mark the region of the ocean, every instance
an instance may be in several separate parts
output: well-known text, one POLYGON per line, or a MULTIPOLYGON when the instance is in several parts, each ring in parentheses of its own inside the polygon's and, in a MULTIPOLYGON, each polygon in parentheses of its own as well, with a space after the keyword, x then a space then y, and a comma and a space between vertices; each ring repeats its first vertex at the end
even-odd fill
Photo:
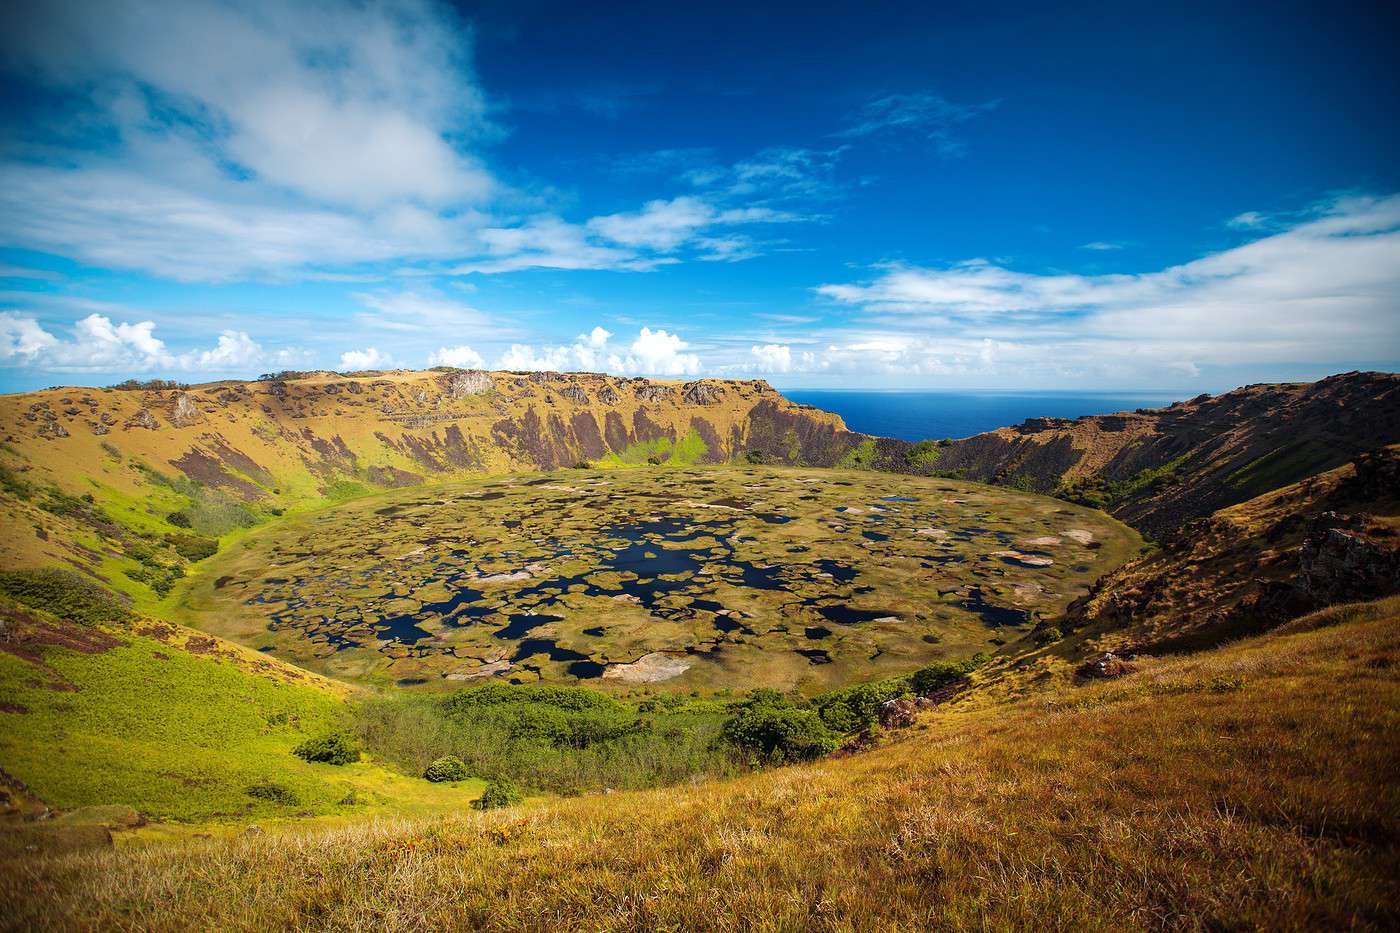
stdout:
POLYGON ((794 402, 810 405, 840 414, 853 431, 913 441, 948 437, 958 438, 1016 424, 1032 417, 1075 417, 1166 406, 1179 399, 1177 394, 1147 393, 993 392, 819 390, 793 390, 782 393, 794 402))

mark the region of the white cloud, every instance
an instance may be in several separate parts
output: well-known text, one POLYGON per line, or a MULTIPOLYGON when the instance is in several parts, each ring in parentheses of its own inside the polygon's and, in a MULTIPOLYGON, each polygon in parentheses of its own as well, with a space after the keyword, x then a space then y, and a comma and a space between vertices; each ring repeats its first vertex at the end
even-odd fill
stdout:
POLYGON ((368 370, 393 368, 395 364, 391 356, 373 347, 369 347, 362 350, 347 351, 341 354, 338 370, 342 372, 351 372, 368 370))
POLYGON ((425 288, 417 290, 394 291, 386 290, 356 293, 354 298, 371 310, 357 314, 356 320, 364 326, 405 332, 429 332, 437 334, 447 331, 484 328, 491 325, 489 318, 476 308, 451 298, 436 289, 425 288))
POLYGON ((871 282, 820 286, 819 295, 860 309, 867 321, 899 336, 900 343, 885 346, 840 344, 827 358, 848 362, 860 352, 895 366, 945 367, 974 365, 985 340, 993 341, 992 364, 1009 376, 1024 375, 1026 364, 1061 372, 1113 366, 1137 385, 1157 372, 1189 373, 1205 366, 1309 362, 1315 365, 1400 359, 1400 197, 1341 199, 1313 212, 1310 219, 1273 235, 1158 272, 1095 276, 1022 273, 979 259, 942 269, 890 266, 871 282))
POLYGON ((3 40, 6 56, 61 86, 90 93, 138 155, 160 156, 162 142, 171 136, 199 142, 247 175, 323 203, 370 207, 404 202, 437 205, 477 200, 491 188, 490 177, 450 140, 484 129, 484 101, 471 76, 464 30, 444 8, 425 0, 391 0, 370 4, 335 2, 295 4, 256 0, 234 5, 208 0, 184 0, 177 4, 143 0, 113 5, 92 0, 52 0, 16 11, 3 40))
POLYGON ((663 329, 654 330, 643 326, 632 343, 616 348, 610 342, 612 334, 601 327, 595 327, 587 334, 579 335, 571 345, 539 346, 514 344, 497 360, 497 368, 518 371, 605 371, 620 374, 645 375, 693 375, 702 371, 699 355, 687 351, 690 347, 682 338, 663 329))
POLYGON ((1256 211, 1247 211, 1236 216, 1230 219, 1227 225, 1234 228, 1245 229, 1254 229, 1262 226, 1268 221, 1265 215, 1256 211))
POLYGON ((588 222, 589 229, 609 240, 629 247, 643 247, 661 252, 672 251, 686 241, 699 229, 717 221, 717 215, 714 207, 694 197, 679 197, 669 201, 657 200, 646 203, 640 211, 628 214, 618 214, 596 217, 588 222))
POLYGON ((442 347, 430 355, 428 359, 428 366, 448 366, 473 369, 484 367, 484 360, 480 354, 468 345, 459 345, 452 347, 442 347))
POLYGON ((1123 244, 1113 242, 1101 241, 1094 241, 1083 244, 1080 248, 1093 251, 1115 251, 1123 248, 1123 244))
POLYGON ((691 375, 700 373, 701 365, 698 355, 684 352, 690 346, 677 335, 661 330, 654 331, 642 326, 638 336, 629 347, 626 355, 616 360, 620 371, 652 375, 691 375))
POLYGON ((35 319, 12 312, 0 312, 0 365, 54 372, 139 372, 182 371, 212 373, 247 373, 262 367, 275 368, 305 361, 306 353, 298 349, 265 350, 243 331, 224 330, 213 347, 176 353, 154 334, 156 324, 152 321, 114 323, 110 317, 95 312, 72 324, 72 338, 62 339, 45 330, 35 319))
POLYGON ((758 372, 777 373, 787 373, 792 371, 793 366, 792 350, 788 345, 768 344, 751 346, 750 355, 753 361, 753 369, 758 372))

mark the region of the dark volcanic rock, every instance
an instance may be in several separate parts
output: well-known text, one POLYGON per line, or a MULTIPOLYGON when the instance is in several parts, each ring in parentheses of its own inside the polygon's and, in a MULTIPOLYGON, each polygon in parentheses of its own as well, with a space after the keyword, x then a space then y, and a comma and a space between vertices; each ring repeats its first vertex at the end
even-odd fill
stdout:
POLYGON ((142 428, 150 430, 159 430, 160 424, 149 410, 142 408, 132 415, 126 422, 124 426, 126 429, 137 428, 142 428))
POLYGON ((674 391, 673 387, 667 385, 652 383, 645 380, 640 380, 635 392, 637 398, 643 401, 658 401, 670 398, 674 391))
POLYGON ((913 699, 906 697, 886 701, 879 706, 879 723, 882 728, 904 728, 910 726, 914 723, 917 706, 913 699))
POLYGON ((1400 551, 1359 531, 1348 527, 1362 524, 1359 519, 1326 511, 1314 520, 1302 544, 1298 588, 1318 605, 1375 598, 1400 591, 1400 551))
POLYGON ((1106 652, 1082 664, 1076 672, 1080 677, 1090 679, 1110 679, 1120 677, 1135 671, 1136 667, 1131 663, 1110 652, 1106 652))
POLYGON ((683 400, 686 404, 701 405, 715 404, 722 401, 725 393, 724 388, 711 382, 701 381, 696 381, 685 384, 682 388, 683 400))

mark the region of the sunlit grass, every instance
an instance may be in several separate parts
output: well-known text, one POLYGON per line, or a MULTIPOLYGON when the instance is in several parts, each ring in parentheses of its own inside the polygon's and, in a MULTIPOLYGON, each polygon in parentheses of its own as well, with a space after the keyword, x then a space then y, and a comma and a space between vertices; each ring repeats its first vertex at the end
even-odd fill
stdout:
POLYGON ((1400 919, 1400 796, 1395 779, 1400 721, 1400 622, 1395 605, 1311 621, 1324 627, 1263 638, 1154 666, 1119 681, 1073 688, 990 709, 930 714, 873 752, 695 786, 531 803, 517 810, 412 821, 372 821, 323 832, 286 833, 17 862, 2 877, 0 895, 16 925, 122 928, 634 929, 1227 928, 1393 928, 1400 919))

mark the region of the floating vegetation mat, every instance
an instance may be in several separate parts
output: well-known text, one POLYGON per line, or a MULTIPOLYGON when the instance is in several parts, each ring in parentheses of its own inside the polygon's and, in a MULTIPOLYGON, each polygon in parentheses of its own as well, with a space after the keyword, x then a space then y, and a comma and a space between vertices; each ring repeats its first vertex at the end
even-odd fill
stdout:
POLYGON ((1051 617, 1139 546, 1132 531, 1102 514, 1050 499, 971 483, 852 471, 755 468, 588 470, 496 477, 456 485, 406 490, 287 520, 218 555, 185 600, 195 624, 333 675, 413 686, 450 686, 493 679, 698 688, 770 686, 812 689, 911 668, 935 658, 965 655, 1016 636, 1038 618, 1051 617))

